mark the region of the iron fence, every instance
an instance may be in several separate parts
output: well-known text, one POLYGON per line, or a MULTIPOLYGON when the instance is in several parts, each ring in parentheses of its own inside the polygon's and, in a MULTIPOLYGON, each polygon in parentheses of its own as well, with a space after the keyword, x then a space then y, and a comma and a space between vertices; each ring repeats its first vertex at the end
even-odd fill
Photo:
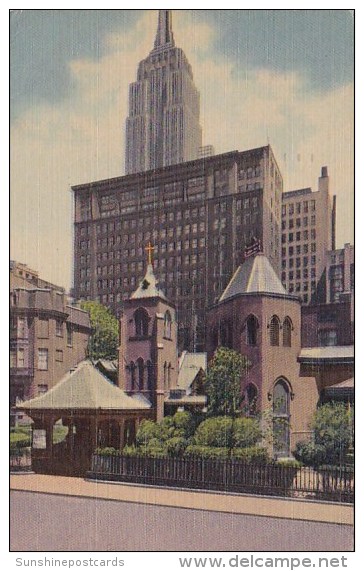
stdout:
POLYGON ((32 463, 31 452, 30 448, 24 448, 20 449, 10 449, 10 468, 11 472, 22 471, 28 472, 32 470, 32 463))
POLYGON ((253 464, 234 459, 204 459, 199 457, 175 458, 161 458, 106 456, 94 454, 92 458, 91 469, 87 476, 94 479, 120 481, 196 489, 220 490, 238 493, 245 493, 296 498, 317 499, 350 503, 354 502, 354 472, 352 467, 327 467, 318 469, 291 466, 277 463, 265 464, 253 464))

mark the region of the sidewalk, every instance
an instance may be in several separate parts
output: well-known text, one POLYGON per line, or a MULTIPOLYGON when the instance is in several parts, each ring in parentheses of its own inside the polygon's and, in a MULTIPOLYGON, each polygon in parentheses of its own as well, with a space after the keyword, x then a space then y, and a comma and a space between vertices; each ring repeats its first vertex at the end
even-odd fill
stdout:
POLYGON ((319 522, 354 525, 354 509, 352 505, 334 503, 242 495, 220 492, 196 491, 106 482, 93 482, 78 478, 34 474, 24 475, 11 475, 10 482, 11 490, 80 497, 85 497, 126 502, 220 512, 319 522))

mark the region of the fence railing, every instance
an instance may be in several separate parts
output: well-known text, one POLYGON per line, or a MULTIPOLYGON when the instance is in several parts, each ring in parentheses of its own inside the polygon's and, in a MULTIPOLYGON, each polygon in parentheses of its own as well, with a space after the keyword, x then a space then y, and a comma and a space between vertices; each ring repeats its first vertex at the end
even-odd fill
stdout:
POLYGON ((246 463, 236 459, 204 459, 199 457, 177 458, 159 458, 108 456, 94 454, 92 458, 91 471, 86 475, 94 479, 99 479, 180 487, 228 491, 238 493, 247 493, 298 498, 317 499, 351 503, 354 499, 354 473, 351 467, 329 467, 321 469, 287 466, 277 463, 264 465, 246 463))
POLYGON ((30 448, 24 448, 20 449, 10 449, 10 469, 12 472, 17 471, 31 471, 32 467, 32 463, 31 452, 30 448))

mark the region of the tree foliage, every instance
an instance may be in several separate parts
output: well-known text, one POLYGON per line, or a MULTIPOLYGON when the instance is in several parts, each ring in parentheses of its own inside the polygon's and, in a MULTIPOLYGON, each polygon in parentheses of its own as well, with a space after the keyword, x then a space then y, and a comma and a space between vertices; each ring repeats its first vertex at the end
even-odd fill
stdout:
POLYGON ((207 368, 206 381, 206 389, 208 397, 208 413, 212 416, 235 416, 241 413, 242 394, 241 385, 241 380, 243 375, 250 368, 250 363, 246 357, 235 351, 221 346, 215 353, 207 368))
POLYGON ((82 301, 81 308, 89 313, 91 325, 93 331, 90 337, 87 350, 87 354, 90 359, 95 360, 102 358, 107 359, 117 359, 119 327, 118 320, 109 309, 97 302, 93 301, 82 301))
POLYGON ((321 464, 328 464, 337 465, 342 463, 352 443, 353 437, 353 424, 352 411, 343 403, 332 402, 323 405, 316 410, 311 425, 313 432, 312 440, 308 442, 299 442, 294 453, 295 457, 299 460, 308 465, 318 466, 321 464))
POLYGON ((225 447, 229 449, 250 447, 256 445, 261 439, 262 435, 258 420, 251 418, 240 418, 234 419, 230 417, 213 417, 206 420, 200 424, 195 433, 194 439, 194 443, 199 446, 216 447, 225 447))

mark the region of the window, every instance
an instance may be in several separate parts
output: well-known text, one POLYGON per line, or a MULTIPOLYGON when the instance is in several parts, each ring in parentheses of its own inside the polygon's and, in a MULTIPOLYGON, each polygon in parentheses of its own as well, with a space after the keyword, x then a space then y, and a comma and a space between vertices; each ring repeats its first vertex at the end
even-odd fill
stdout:
POLYGON ((11 349, 10 352, 10 368, 16 368, 17 362, 17 356, 16 351, 15 349, 11 349))
POLYGON ((67 345, 71 347, 72 347, 73 343, 73 331, 70 325, 71 324, 67 324, 66 326, 67 332, 67 345))
POLYGON ((38 370, 48 370, 48 349, 44 348, 38 348, 38 370))
POLYGON ((248 383, 250 384, 246 387, 246 391, 247 411, 247 415, 250 416, 255 416, 257 413, 258 390, 255 384, 251 383, 248 383))
POLYGON ((147 336, 148 334, 149 316, 147 312, 144 308, 139 308, 134 312, 135 334, 137 336, 147 336))
POLYGON ((39 333, 38 334, 38 338, 48 338, 49 336, 49 323, 48 319, 40 318, 38 321, 38 329, 39 333))
POLYGON ((55 354, 55 358, 56 362, 63 362, 63 350, 56 350, 55 354))
POLYGON ((48 385, 46 384, 38 384, 38 396, 39 396, 46 393, 48 390, 48 385))
POLYGON ((336 346, 337 344, 337 333, 336 329, 329 329, 327 330, 320 330, 318 333, 318 342, 319 346, 336 346))
POLYGON ((290 447, 290 432, 289 428, 290 410, 290 392, 287 383, 284 379, 279 379, 276 383, 273 390, 273 451, 276 456, 285 456, 289 455, 290 447))
POLYGON ((291 341, 292 323, 289 317, 284 318, 283 327, 283 346, 286 347, 291 347, 291 341))
POLYGON ((20 347, 19 346, 17 353, 17 367, 20 368, 24 368, 25 366, 25 352, 24 348, 20 347))
POLYGON ((21 317, 19 317, 18 320, 18 337, 21 338, 25 338, 26 336, 26 325, 25 318, 21 317))
POLYGON ((171 331, 172 319, 169 310, 167 310, 164 317, 164 337, 168 339, 171 339, 171 331))
POLYGON ((270 333, 270 345, 273 346, 279 346, 279 329, 280 325, 279 320, 277 316, 273 316, 270 321, 269 327, 270 333))
POLYGON ((140 391, 144 390, 144 362, 142 358, 139 358, 137 361, 138 375, 138 390, 140 391))
POLYGON ((147 363, 147 388, 150 392, 153 388, 153 366, 150 360, 148 360, 147 363))
POLYGON ((131 391, 133 391, 135 390, 136 378, 136 367, 134 363, 135 362, 131 362, 129 367, 130 373, 130 385, 131 391))
POLYGON ((56 322, 56 336, 62 337, 63 335, 63 324, 62 320, 57 319, 56 322))
POLYGON ((257 318, 253 315, 251 315, 247 318, 246 325, 246 344, 252 346, 258 345, 257 344, 257 332, 259 325, 257 318))

